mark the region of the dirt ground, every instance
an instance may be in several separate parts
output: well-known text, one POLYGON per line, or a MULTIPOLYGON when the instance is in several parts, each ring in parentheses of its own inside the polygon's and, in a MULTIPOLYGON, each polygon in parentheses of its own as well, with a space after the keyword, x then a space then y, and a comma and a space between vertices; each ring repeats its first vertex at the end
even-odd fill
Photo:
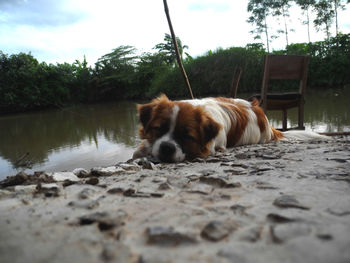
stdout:
POLYGON ((77 169, 71 172, 46 173, 41 171, 31 175, 22 173, 0 182, 0 262, 84 262, 260 262, 323 263, 350 262, 350 137, 337 137, 331 142, 283 142, 237 147, 208 158, 175 164, 154 164, 146 159, 140 159, 103 168, 98 167, 91 170, 77 169))

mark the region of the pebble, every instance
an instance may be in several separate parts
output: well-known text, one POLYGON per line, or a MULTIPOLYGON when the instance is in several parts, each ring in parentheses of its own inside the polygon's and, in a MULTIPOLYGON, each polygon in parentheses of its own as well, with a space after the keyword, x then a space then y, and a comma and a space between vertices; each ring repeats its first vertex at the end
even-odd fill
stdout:
POLYGON ((28 178, 28 175, 26 173, 22 172, 21 172, 14 176, 9 176, 4 180, 0 182, 0 186, 3 187, 5 187, 19 185, 23 184, 28 178))
POLYGON ((203 183, 212 185, 216 187, 225 188, 234 188, 241 187, 241 184, 238 182, 230 182, 220 177, 216 176, 201 176, 199 179, 199 181, 203 183))
POLYGON ((91 174, 94 176, 110 176, 120 174, 126 171, 122 168, 120 167, 110 166, 112 167, 100 168, 102 167, 92 168, 91 170, 91 174))
POLYGON ((155 170, 157 170, 157 168, 155 164, 147 159, 148 158, 142 158, 140 159, 136 159, 134 162, 136 163, 144 169, 155 170))
POLYGON ((274 200, 273 204, 276 206, 284 208, 297 208, 307 210, 308 210, 311 208, 301 204, 300 203, 294 196, 288 195, 282 195, 274 200))
POLYGON ((84 178, 89 176, 89 172, 86 169, 82 168, 77 168, 72 171, 76 176, 80 178, 84 178))
POLYGON ((85 184, 96 185, 99 183, 99 179, 96 177, 92 177, 88 179, 85 181, 85 184))
POLYGON ((174 246, 184 244, 191 244, 198 243, 196 239, 193 235, 186 232, 187 233, 182 233, 178 231, 176 231, 173 227, 157 226, 151 226, 153 227, 148 227, 146 230, 146 235, 147 243, 149 244, 163 246, 174 246))
POLYGON ((247 215, 245 211, 246 211, 247 207, 237 204, 233 205, 229 208, 232 210, 234 214, 241 215, 247 215))
POLYGON ((118 165, 118 166, 127 171, 140 171, 141 169, 141 167, 139 165, 135 164, 122 163, 118 165))
POLYGON ((75 182, 77 182, 81 180, 72 172, 56 172, 52 174, 52 178, 56 181, 63 181, 67 180, 75 182))
POLYGON ((68 206, 75 208, 89 209, 90 210, 95 208, 99 206, 99 202, 96 200, 75 200, 77 201, 72 201, 68 203, 68 206))
POLYGON ((201 233, 201 237, 210 241, 216 242, 221 240, 227 237, 232 231, 236 229, 236 226, 227 222, 217 221, 211 221, 202 229, 201 233))
POLYGON ((281 215, 273 213, 271 213, 266 216, 268 221, 275 223, 288 223, 296 221, 296 219, 286 217, 286 216, 281 215))

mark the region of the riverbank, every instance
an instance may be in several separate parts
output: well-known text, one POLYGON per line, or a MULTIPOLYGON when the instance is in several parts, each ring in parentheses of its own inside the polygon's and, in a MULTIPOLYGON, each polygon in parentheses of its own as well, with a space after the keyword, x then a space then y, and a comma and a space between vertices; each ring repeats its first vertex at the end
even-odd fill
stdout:
POLYGON ((0 262, 203 262, 350 262, 350 254, 350 137, 338 137, 330 142, 284 142, 238 147, 204 160, 200 159, 178 164, 154 164, 144 159, 105 168, 95 168, 88 171, 77 169, 72 172, 51 173, 39 172, 32 175, 21 174, 1 182, 0 199, 0 262))

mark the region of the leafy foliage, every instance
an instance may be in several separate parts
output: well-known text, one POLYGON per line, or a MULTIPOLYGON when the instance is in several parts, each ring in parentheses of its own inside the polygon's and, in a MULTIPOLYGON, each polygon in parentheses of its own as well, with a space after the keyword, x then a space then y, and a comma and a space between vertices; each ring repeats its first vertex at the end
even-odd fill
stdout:
MULTIPOLYGON (((163 93, 172 98, 188 97, 187 91, 180 72, 176 66, 169 64, 169 54, 162 51, 151 53, 144 53, 137 56, 135 47, 127 46, 120 46, 99 59, 93 68, 89 67, 85 58, 81 61, 76 61, 72 64, 65 63, 53 65, 39 62, 30 54, 21 53, 12 55, 6 55, 0 51, 0 106, 0 112, 9 112, 22 111, 50 107, 62 107, 72 104, 111 100, 136 99, 148 99, 163 93)), ((215 95, 228 95, 231 87, 233 72, 236 67, 240 67, 243 71, 239 85, 239 92, 255 92, 260 90, 261 85, 264 56, 266 52, 262 44, 249 44, 245 47, 234 47, 209 51, 205 54, 196 58, 189 57, 184 60, 184 65, 190 81, 195 96, 199 97, 215 95)), ((350 34, 340 34, 336 37, 332 37, 328 40, 312 43, 303 43, 288 45, 286 49, 273 53, 286 54, 308 54, 310 58, 308 85, 313 88, 330 87, 342 87, 350 84, 350 76, 348 72, 350 65, 350 34)))

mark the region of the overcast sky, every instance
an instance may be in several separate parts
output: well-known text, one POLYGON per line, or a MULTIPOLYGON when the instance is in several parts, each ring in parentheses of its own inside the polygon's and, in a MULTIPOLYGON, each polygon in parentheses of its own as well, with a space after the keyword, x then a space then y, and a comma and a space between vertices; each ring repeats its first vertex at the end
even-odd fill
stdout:
MULTIPOLYGON (((162 0, 0 0, 0 50, 7 54, 12 54, 22 52, 30 53, 40 61, 45 61, 49 63, 64 62, 72 63, 77 59, 82 61, 85 54, 90 66, 100 57, 121 45, 131 45, 137 48, 140 52, 151 52, 153 47, 158 43, 162 42, 165 33, 169 31, 162 0)), ((189 48, 187 52, 193 56, 197 56, 203 54, 209 50, 214 50, 219 47, 244 46, 248 43, 254 42, 253 37, 249 32, 252 28, 246 21, 249 15, 246 10, 248 0, 167 0, 175 32, 189 48)), ((293 7, 291 11, 292 25, 296 32, 290 34, 290 43, 307 42, 307 35, 306 26, 302 26, 298 19, 301 15, 299 9, 293 7)), ((340 31, 344 33, 350 33, 350 10, 341 11, 339 18, 340 31)), ((282 35, 279 39, 273 41, 272 48, 279 49, 285 47, 285 39, 282 35)), ((326 35, 322 32, 312 30, 311 41, 323 40, 326 35)))

